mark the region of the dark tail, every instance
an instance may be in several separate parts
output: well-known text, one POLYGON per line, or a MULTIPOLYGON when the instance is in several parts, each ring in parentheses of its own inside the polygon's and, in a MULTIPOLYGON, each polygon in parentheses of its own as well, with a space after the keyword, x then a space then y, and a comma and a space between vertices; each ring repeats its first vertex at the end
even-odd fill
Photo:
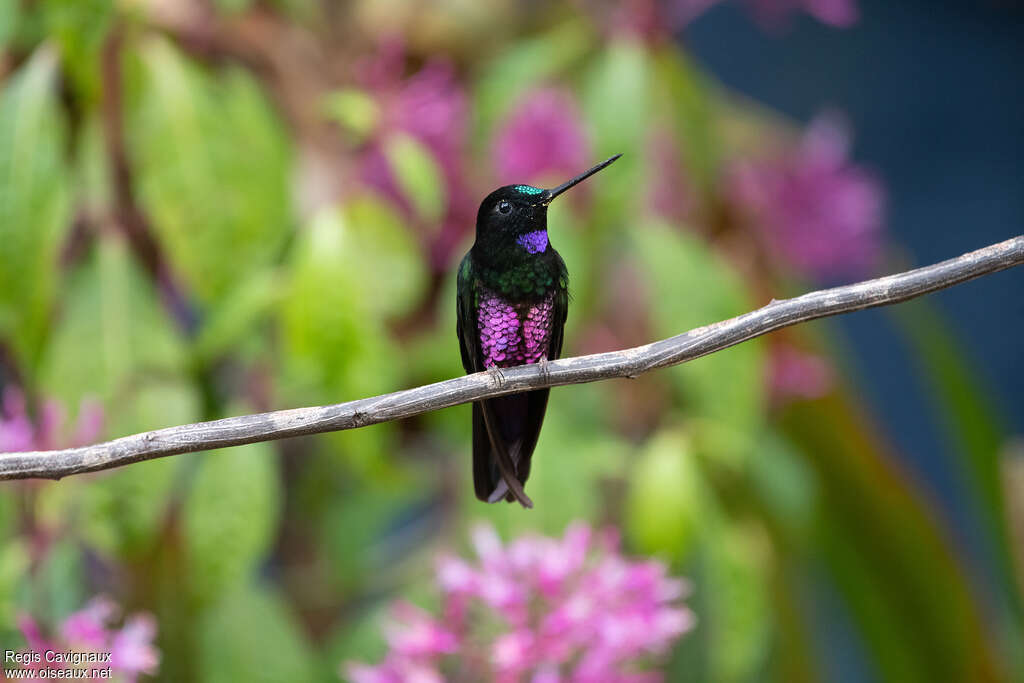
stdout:
MULTIPOLYGON (((473 404, 473 465, 475 494, 479 500, 492 503, 504 499, 510 502, 517 500, 517 495, 510 489, 503 476, 500 460, 501 453, 494 452, 496 446, 505 452, 508 458, 507 462, 518 488, 524 486, 530 472, 531 460, 543 422, 550 390, 544 389, 525 393, 491 399, 473 404), (488 431, 488 422, 491 426, 492 433, 488 431)), ((527 497, 523 505, 529 508, 532 504, 527 497)))

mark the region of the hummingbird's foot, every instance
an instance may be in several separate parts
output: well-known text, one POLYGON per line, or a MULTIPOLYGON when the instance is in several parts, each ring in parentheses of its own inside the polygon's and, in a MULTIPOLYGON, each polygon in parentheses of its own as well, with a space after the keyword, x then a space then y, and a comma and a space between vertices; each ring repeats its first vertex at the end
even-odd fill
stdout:
POLYGON ((506 379, 502 369, 496 366, 489 366, 486 371, 490 377, 494 387, 499 389, 505 387, 506 379))
POLYGON ((546 384, 550 378, 549 367, 549 362, 546 355, 541 355, 537 363, 540 369, 542 377, 546 384))

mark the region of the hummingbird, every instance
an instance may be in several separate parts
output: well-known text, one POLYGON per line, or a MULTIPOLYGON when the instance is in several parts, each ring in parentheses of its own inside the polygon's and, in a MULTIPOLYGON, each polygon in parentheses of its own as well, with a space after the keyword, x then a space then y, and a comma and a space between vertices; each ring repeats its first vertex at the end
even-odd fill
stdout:
MULTIPOLYGON (((568 273, 563 259, 548 241, 547 208, 556 197, 619 159, 619 153, 555 188, 545 189, 523 184, 502 186, 485 197, 478 210, 475 242, 461 262, 457 277, 457 330, 463 367, 467 373, 486 371, 500 373, 501 369, 526 364, 544 364, 560 356, 568 305, 568 273)), ((484 502, 517 501, 527 509, 534 505, 523 489, 546 411, 550 390, 546 388, 473 402, 473 468, 475 496, 484 502)))

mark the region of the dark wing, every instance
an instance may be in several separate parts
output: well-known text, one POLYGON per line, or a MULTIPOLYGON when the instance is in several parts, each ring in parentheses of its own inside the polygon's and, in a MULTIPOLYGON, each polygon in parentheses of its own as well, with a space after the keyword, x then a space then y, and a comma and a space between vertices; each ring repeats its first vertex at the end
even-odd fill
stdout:
POLYGON ((556 294, 554 301, 553 320, 552 338, 548 360, 554 360, 560 358, 563 342, 564 327, 567 317, 569 293, 568 292, 567 283, 563 280, 561 286, 556 294))
MULTIPOLYGON (((473 463, 475 492, 479 500, 489 501, 501 481, 509 492, 510 500, 519 500, 524 507, 532 507, 532 502, 523 491, 520 481, 515 475, 517 454, 509 454, 507 442, 503 437, 502 417, 495 409, 501 398, 473 403, 473 463)), ((457 330, 463 367, 468 374, 485 370, 476 321, 476 286, 473 270, 471 254, 467 253, 460 265, 457 277, 457 330)))
POLYGON ((467 374, 484 370, 481 350, 478 338, 476 320, 476 291, 474 280, 471 255, 467 253, 460 265, 457 276, 457 333, 459 340, 462 363, 467 374))

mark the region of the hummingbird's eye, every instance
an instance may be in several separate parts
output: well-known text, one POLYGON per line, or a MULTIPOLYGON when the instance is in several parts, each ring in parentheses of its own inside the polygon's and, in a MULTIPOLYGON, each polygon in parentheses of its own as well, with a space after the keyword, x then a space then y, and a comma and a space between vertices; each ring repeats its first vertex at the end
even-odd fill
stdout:
POLYGON ((503 214, 507 214, 511 212, 513 206, 506 200, 501 200, 497 206, 498 211, 503 214))

